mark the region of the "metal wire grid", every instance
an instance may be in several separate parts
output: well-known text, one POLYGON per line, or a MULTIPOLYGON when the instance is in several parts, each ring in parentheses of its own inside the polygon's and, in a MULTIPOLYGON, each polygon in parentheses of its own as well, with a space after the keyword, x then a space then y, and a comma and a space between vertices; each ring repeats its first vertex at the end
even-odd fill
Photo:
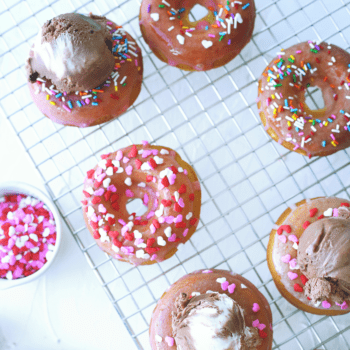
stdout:
MULTIPOLYGON (((350 18, 350 1, 340 0, 256 0, 257 16, 255 33, 251 43, 243 50, 240 56, 224 67, 204 73, 187 73, 165 65, 154 56, 141 38, 137 19, 139 4, 135 0, 117 2, 113 0, 86 1, 82 0, 28 0, 22 1, 0 0, 0 27, 1 111, 11 124, 40 174, 77 243, 139 348, 149 350, 148 327, 151 314, 157 300, 168 286, 183 275, 197 269, 214 267, 230 269, 242 274, 256 284, 270 302, 274 318, 274 349, 350 349, 350 316, 323 317, 306 314, 296 309, 282 298, 275 287, 268 270, 265 257, 269 231, 281 212, 289 205, 305 198, 323 195, 336 195, 349 198, 350 172, 349 150, 326 158, 308 160, 301 156, 287 151, 267 137, 260 123, 255 102, 257 91, 257 78, 279 48, 309 39, 327 40, 349 50, 350 18), (172 147, 193 165, 200 178, 203 194, 201 222, 197 232, 176 256, 160 264, 135 268, 112 260, 98 249, 85 227, 81 212, 80 199, 84 172, 96 164, 99 155, 142 140, 172 147), (106 15, 126 28, 138 41, 143 49, 145 72, 142 92, 134 106, 119 119, 102 126, 85 129, 63 127, 52 123, 41 115, 31 101, 26 87, 23 66, 31 41, 44 21, 58 14, 71 11, 90 12, 106 15)), ((320 106, 320 92, 312 88, 307 100, 310 106, 320 106)))

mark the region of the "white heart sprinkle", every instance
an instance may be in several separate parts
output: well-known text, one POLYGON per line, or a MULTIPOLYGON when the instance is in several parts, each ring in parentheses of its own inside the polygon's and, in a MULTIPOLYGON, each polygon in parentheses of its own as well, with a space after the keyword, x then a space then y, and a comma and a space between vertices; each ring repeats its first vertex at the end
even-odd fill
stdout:
POLYGON ((144 162, 143 164, 142 162, 141 169, 143 171, 152 170, 151 166, 147 163, 149 162, 144 162))
POLYGON ((151 13, 150 16, 153 20, 157 22, 159 19, 159 14, 157 13, 151 13))
POLYGON ((136 246, 139 248, 145 248, 148 246, 144 243, 141 243, 136 246))
POLYGON ((184 171, 182 167, 179 167, 178 169, 178 173, 179 171, 180 173, 184 171))
POLYGON ((164 160, 161 158, 157 156, 154 156, 154 161, 155 159, 156 164, 163 164, 164 160))
POLYGON ((171 227, 170 226, 168 227, 164 230, 165 235, 168 237, 172 236, 171 235, 171 227))
POLYGON ((242 284, 241 283, 241 288, 244 289, 248 288, 247 287, 246 285, 242 284))
POLYGON ((137 240, 137 238, 142 238, 142 233, 141 233, 137 230, 135 230, 134 232, 134 236, 137 240))
POLYGON ((113 174, 113 167, 109 167, 108 169, 107 167, 106 174, 108 176, 112 176, 113 174))
POLYGON ((178 202, 178 201, 180 197, 179 193, 177 192, 179 191, 175 191, 174 194, 176 202, 178 202))
POLYGON ((32 233, 30 234, 29 235, 29 236, 33 241, 38 242, 38 236, 36 234, 32 233))
POLYGON ((142 249, 138 250, 136 252, 136 257, 139 258, 143 258, 144 254, 144 250, 142 249))
POLYGON ((113 160, 112 163, 115 167, 120 167, 120 162, 116 160, 113 160))
POLYGON ((98 164, 98 166, 102 168, 104 170, 106 170, 106 166, 107 160, 103 159, 105 160, 101 160, 98 164))
POLYGON ((211 41, 206 40, 202 40, 202 43, 203 47, 207 49, 213 45, 213 42, 211 41))
POLYGON ((186 219, 189 220, 192 216, 193 215, 192 212, 190 212, 186 215, 186 219))
POLYGON ((226 278, 224 277, 220 278, 219 278, 215 281, 221 284, 225 282, 226 280, 226 278))
POLYGON ((165 155, 165 154, 169 154, 169 151, 165 149, 162 149, 160 152, 160 154, 165 155))
POLYGON ((119 247, 118 247, 113 244, 112 245, 113 252, 114 251, 118 253, 120 251, 119 247))
POLYGON ((159 217, 163 215, 164 207, 163 203, 162 205, 161 203, 159 210, 155 211, 156 216, 159 217))
POLYGON ((35 247, 30 249, 32 253, 36 254, 39 250, 39 247, 35 247))
POLYGON ((14 214, 13 216, 13 212, 9 211, 11 212, 8 212, 7 217, 8 220, 13 220, 14 214))
POLYGON ((132 184, 131 178, 127 177, 129 178, 126 178, 124 182, 127 186, 131 186, 132 184))
POLYGON ((157 241, 158 245, 163 246, 167 245, 166 244, 166 241, 162 238, 164 237, 159 236, 157 239, 157 241))
POLYGON ((14 232, 16 232, 14 227, 12 225, 11 227, 10 225, 8 234, 10 237, 16 233, 14 232))
POLYGON ((161 343, 162 341, 162 337, 158 336, 160 335, 155 335, 155 338, 156 342, 161 343))
POLYGON ((143 182, 142 182, 137 185, 140 187, 146 187, 146 184, 143 182))
POLYGON ((120 174, 118 173, 123 173, 124 169, 123 167, 118 167, 118 170, 115 172, 117 173, 120 174))
POLYGON ((89 217, 93 215, 94 213, 95 212, 93 207, 92 206, 88 206, 88 210, 87 214, 89 217))
POLYGON ((324 216, 328 217, 332 216, 333 212, 333 208, 330 208, 326 210, 323 214, 324 216))
POLYGON ((321 303, 321 301, 316 302, 314 305, 316 306, 314 307, 319 307, 319 306, 321 303))
POLYGON ((191 295, 194 296, 198 296, 201 294, 198 292, 192 292, 191 295))
POLYGON ((49 228, 45 228, 45 229, 42 235, 44 236, 42 237, 46 237, 50 235, 50 229, 49 228))
POLYGON ((177 38, 178 42, 182 45, 184 44, 185 40, 185 39, 182 35, 178 34, 176 38, 177 38))
POLYGON ((298 244, 296 242, 293 244, 293 248, 296 250, 298 250, 298 244))
POLYGON ((103 185, 106 189, 108 187, 111 181, 111 179, 109 178, 107 178, 103 180, 103 185))
POLYGON ((88 187, 84 190, 91 195, 95 192, 94 191, 92 187, 88 187))

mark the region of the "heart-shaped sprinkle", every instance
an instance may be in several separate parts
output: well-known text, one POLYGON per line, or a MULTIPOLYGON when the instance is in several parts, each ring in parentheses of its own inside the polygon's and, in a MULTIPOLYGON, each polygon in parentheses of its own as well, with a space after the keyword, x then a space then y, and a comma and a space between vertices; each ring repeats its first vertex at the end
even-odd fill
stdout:
POLYGON ((182 35, 178 34, 176 37, 178 41, 181 45, 183 45, 185 41, 185 39, 182 35))
POLYGON ((224 277, 220 278, 219 278, 215 281, 221 284, 225 282, 226 280, 226 278, 224 277))
POLYGON ((113 167, 109 167, 108 169, 107 167, 106 174, 108 176, 112 176, 113 174, 113 167))
POLYGON ((155 335, 155 340, 156 342, 161 343, 162 341, 162 337, 158 336, 160 335, 155 335))
POLYGON ((322 304, 323 308, 328 309, 331 307, 331 304, 327 301, 326 300, 322 302, 322 304))
POLYGON ((118 161, 119 161, 123 158, 123 154, 121 150, 118 150, 116 156, 115 160, 116 159, 118 161))
POLYGON ((183 209, 185 205, 184 202, 183 198, 180 198, 178 202, 179 206, 180 205, 183 209))
POLYGON ((256 328, 258 327, 260 323, 258 319, 257 319, 252 322, 252 326, 256 328))
POLYGON ((303 287, 302 287, 297 283, 294 284, 294 290, 297 292, 301 292, 299 293, 303 292, 303 287))
POLYGON ((281 225, 277 230, 277 234, 280 235, 284 232, 282 231, 287 231, 285 232, 289 234, 291 232, 291 228, 290 225, 281 225))
POLYGON ((235 284, 232 284, 228 286, 228 291, 230 294, 234 293, 236 286, 235 284))
POLYGON ((266 328, 266 325, 264 324, 259 323, 259 325, 257 327, 258 329, 262 331, 262 330, 266 328))
POLYGON ((111 179, 112 178, 107 178, 103 180, 103 184, 104 188, 106 188, 110 185, 111 179))
POLYGON ((175 233, 173 233, 168 239, 169 242, 175 242, 177 237, 175 233))
POLYGON ((207 49, 213 45, 213 42, 211 41, 206 40, 202 40, 202 44, 205 49, 207 49))
POLYGON ((317 208, 314 208, 309 211, 310 215, 310 217, 314 217, 316 214, 318 210, 317 208))
POLYGON ((201 294, 198 292, 192 292, 191 295, 194 296, 198 296, 201 294))
POLYGON ((310 222, 309 221, 305 221, 303 224, 304 231, 310 224, 310 222))
POLYGON ((298 243, 294 243, 293 246, 294 249, 297 250, 298 250, 298 243))
POLYGON ((294 242, 294 243, 298 243, 299 241, 298 242, 298 237, 295 235, 289 235, 288 238, 288 240, 294 242))
POLYGON ((162 238, 164 237, 159 236, 157 239, 157 241, 158 245, 163 246, 167 245, 166 244, 166 241, 162 238))
POLYGON ((129 162, 131 160, 129 158, 125 157, 123 157, 123 163, 125 164, 129 162))
POLYGON ((186 237, 188 233, 189 229, 185 229, 183 233, 183 236, 186 237))
POLYGON ((228 289, 229 283, 230 282, 226 281, 222 283, 221 286, 222 290, 226 291, 228 289))
POLYGON ((134 194, 135 193, 130 190, 128 189, 127 188, 126 192, 125 192, 127 197, 131 198, 135 196, 134 194))
POLYGON ((170 347, 172 347, 174 344, 174 338, 167 336, 166 335, 165 340, 170 347))
POLYGON ((278 238, 281 242, 285 244, 287 241, 287 237, 285 235, 282 235, 278 236, 278 238))
POLYGON ((289 263, 291 260, 291 255, 289 254, 286 255, 281 257, 282 262, 287 263, 289 263))
POLYGON ((160 154, 165 155, 165 154, 169 154, 169 151, 165 149, 162 149, 160 152, 160 154))
POLYGON ((126 167, 125 170, 126 174, 130 176, 132 173, 133 167, 130 165, 126 167))
POLYGON ((255 303, 253 303, 252 311, 256 313, 257 312, 261 309, 260 308, 259 304, 255 303))
POLYGON ((134 233, 134 237, 137 238, 141 238, 142 237, 142 233, 141 233, 137 230, 135 230, 134 233))
POLYGON ((164 230, 165 235, 168 237, 172 236, 171 235, 171 227, 170 226, 168 227, 164 230))
POLYGON ((102 213, 106 213, 107 211, 103 204, 100 204, 98 207, 99 212, 102 213))
POLYGON ((132 184, 131 178, 127 177, 129 178, 126 178, 124 182, 127 186, 131 186, 132 184))
POLYGON ((298 274, 291 271, 289 271, 288 274, 287 274, 290 280, 294 280, 298 278, 298 274))
POLYGON ((159 19, 159 14, 157 13, 151 13, 150 16, 153 20, 157 22, 159 19))
POLYGON ((325 217, 329 217, 332 216, 333 212, 333 208, 330 208, 326 210, 323 214, 325 217))
POLYGON ((293 259, 289 262, 290 268, 290 269, 294 270, 295 269, 299 269, 299 267, 297 263, 297 261, 295 258, 293 259))
POLYGON ((186 219, 189 220, 192 216, 193 215, 192 212, 190 212, 186 215, 186 219))
POLYGON ((338 217, 339 215, 338 209, 336 208, 334 208, 333 211, 333 217, 338 217))

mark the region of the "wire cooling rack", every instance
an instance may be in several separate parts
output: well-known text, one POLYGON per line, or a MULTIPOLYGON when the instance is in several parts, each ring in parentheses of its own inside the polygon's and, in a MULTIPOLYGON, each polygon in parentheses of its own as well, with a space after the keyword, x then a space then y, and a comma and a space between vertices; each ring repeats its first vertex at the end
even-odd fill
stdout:
MULTIPOLYGON (((309 160, 302 156, 288 151, 273 141, 266 135, 260 122, 255 101, 257 96, 257 79, 278 50, 304 40, 327 40, 349 51, 350 43, 350 0, 256 0, 257 14, 254 37, 240 55, 224 67, 212 71, 188 73, 165 65, 153 55, 141 37, 138 22, 139 0, 45 0, 0 0, 0 69, 1 111, 12 125, 47 187, 77 243, 140 350, 149 349, 148 328, 152 310, 165 289, 183 275, 197 269, 214 267, 228 269, 241 273, 255 284, 270 302, 274 319, 274 349, 350 349, 350 316, 330 317, 310 315, 297 310, 282 298, 276 289, 268 269, 265 256, 269 233, 274 222, 287 206, 304 198, 331 195, 349 198, 350 180, 350 151, 341 151, 331 157, 309 160), (84 225, 80 202, 83 177, 86 171, 95 165, 100 155, 145 139, 153 143, 173 147, 194 167, 200 179, 203 192, 202 214, 198 230, 187 244, 172 258, 159 264, 134 268, 127 264, 112 260, 97 247, 84 225), (24 62, 34 37, 43 23, 56 15, 72 11, 102 14, 122 25, 138 40, 143 50, 145 71, 142 91, 134 106, 118 119, 101 126, 85 129, 60 126, 43 117, 31 100, 27 89, 24 72, 24 62)), ((311 108, 321 107, 322 99, 318 89, 309 89, 308 103, 311 108)))

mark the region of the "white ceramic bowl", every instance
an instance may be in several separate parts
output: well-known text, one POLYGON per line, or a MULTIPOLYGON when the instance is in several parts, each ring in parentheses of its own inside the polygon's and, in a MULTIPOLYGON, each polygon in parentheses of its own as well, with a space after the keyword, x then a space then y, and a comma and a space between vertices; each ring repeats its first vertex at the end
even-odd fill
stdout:
POLYGON ((25 183, 17 182, 7 182, 3 183, 0 183, 0 197, 9 194, 23 194, 34 197, 43 202, 50 210, 53 214, 55 220, 56 226, 56 241, 55 248, 52 255, 51 260, 45 263, 43 267, 31 275, 27 277, 22 278, 13 280, 1 279, 0 277, 0 290, 2 290, 28 283, 38 278, 44 274, 52 264, 56 257, 61 244, 62 236, 60 217, 59 213, 55 205, 51 199, 45 194, 37 188, 25 183))

